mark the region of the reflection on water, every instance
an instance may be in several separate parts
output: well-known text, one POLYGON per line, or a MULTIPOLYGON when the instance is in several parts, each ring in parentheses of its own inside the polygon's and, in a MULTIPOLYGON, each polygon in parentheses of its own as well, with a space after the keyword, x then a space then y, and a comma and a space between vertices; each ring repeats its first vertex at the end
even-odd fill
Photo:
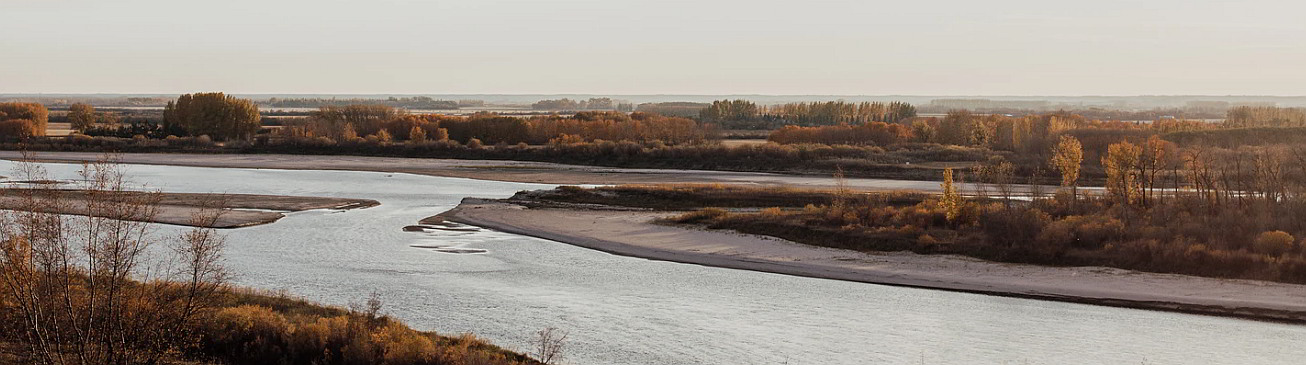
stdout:
MULTIPOLYGON (((275 224, 228 231, 228 263, 241 285, 280 290, 336 306, 363 301, 373 290, 382 296, 389 312, 418 328, 450 333, 472 332, 510 348, 525 350, 532 332, 549 326, 570 332, 569 360, 576 364, 849 364, 885 363, 970 364, 974 363, 1057 364, 1077 363, 1132 364, 1289 364, 1306 360, 1306 326, 985 296, 796 277, 621 257, 543 240, 490 231, 424 229, 404 231, 418 220, 451 208, 464 196, 505 197, 516 191, 546 186, 379 173, 133 166, 127 169, 135 179, 167 191, 332 196, 379 200, 382 206, 345 212, 315 211, 295 213, 275 224), (438 249, 480 251, 484 253, 448 254, 438 249)), ((47 165, 58 178, 72 177, 77 165, 47 165)))

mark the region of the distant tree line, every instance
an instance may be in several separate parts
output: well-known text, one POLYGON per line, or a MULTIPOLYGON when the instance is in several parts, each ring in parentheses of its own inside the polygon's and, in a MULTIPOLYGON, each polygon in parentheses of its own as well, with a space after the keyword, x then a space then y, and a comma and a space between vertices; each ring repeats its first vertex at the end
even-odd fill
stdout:
POLYGON ((639 112, 678 117, 693 118, 700 116, 700 112, 712 105, 707 103, 687 102, 664 102, 660 103, 647 103, 639 104, 634 110, 639 112))
POLYGON ((459 101, 445 100, 439 100, 424 96, 414 96, 401 98, 391 97, 384 99, 364 99, 352 98, 348 99, 326 98, 270 98, 262 105, 281 108, 312 108, 324 106, 340 106, 362 104, 369 104, 384 105, 397 108, 445 110, 452 110, 457 109, 461 106, 459 101))
POLYGON ((633 111, 634 107, 632 104, 617 102, 610 98, 592 98, 585 100, 574 100, 567 98, 551 100, 542 100, 532 104, 531 108, 535 110, 566 111, 607 110, 621 111, 626 112, 633 111))
POLYGON ((713 103, 700 112, 700 118, 704 121, 716 123, 727 129, 773 129, 788 125, 805 126, 820 126, 854 124, 862 124, 870 122, 896 123, 916 116, 916 108, 910 104, 897 102, 885 103, 873 102, 850 103, 841 101, 792 103, 770 106, 759 106, 752 102, 744 100, 720 100, 713 103))
POLYGON ((282 129, 282 135, 291 138, 327 138, 336 142, 344 142, 371 139, 381 142, 414 140, 417 135, 422 142, 429 141, 453 140, 465 143, 515 144, 542 144, 560 141, 628 140, 643 143, 685 144, 690 143, 701 143, 717 138, 713 127, 685 118, 668 117, 654 114, 588 111, 569 116, 554 115, 523 118, 487 113, 478 113, 468 116, 452 116, 436 114, 410 114, 382 105, 349 105, 340 107, 330 106, 324 107, 296 125, 289 125, 282 129))
POLYGON ((1225 124, 1231 127, 1301 127, 1306 126, 1306 109, 1300 108, 1256 107, 1243 106, 1230 109, 1227 114, 1225 124))

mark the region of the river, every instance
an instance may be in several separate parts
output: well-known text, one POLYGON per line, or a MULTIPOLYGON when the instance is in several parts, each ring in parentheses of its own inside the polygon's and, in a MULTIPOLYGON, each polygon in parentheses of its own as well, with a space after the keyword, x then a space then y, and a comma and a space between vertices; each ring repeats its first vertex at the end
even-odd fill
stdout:
MULTIPOLYGON (((385 301, 385 310, 416 328, 451 334, 471 332, 507 348, 526 350, 534 331, 553 326, 570 333, 566 356, 570 364, 1300 364, 1306 359, 1306 326, 875 285, 698 266, 617 256, 545 240, 491 231, 422 233, 401 231, 402 227, 455 206, 464 197, 506 197, 517 191, 550 186, 371 172, 271 170, 132 165, 127 168, 132 180, 169 192, 212 192, 320 196, 377 199, 382 206, 345 212, 313 211, 294 213, 275 224, 226 231, 226 261, 236 284, 285 292, 311 300, 336 305, 362 302, 374 291, 385 301), (482 254, 449 254, 412 246, 448 245, 487 250, 482 254)), ((54 178, 73 178, 79 164, 45 164, 54 178)), ((12 171, 13 162, 3 161, 0 169, 12 171)), ((167 234, 179 228, 160 227, 159 234, 167 234)))

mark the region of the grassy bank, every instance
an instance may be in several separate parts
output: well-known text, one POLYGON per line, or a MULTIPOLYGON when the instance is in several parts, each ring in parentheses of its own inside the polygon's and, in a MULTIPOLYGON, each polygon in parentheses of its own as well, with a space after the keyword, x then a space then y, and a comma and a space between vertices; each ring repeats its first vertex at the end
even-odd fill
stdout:
MULTIPOLYGON (((527 356, 501 348, 469 334, 453 336, 415 330, 384 314, 380 301, 374 298, 352 308, 344 308, 320 305, 278 293, 271 293, 248 289, 229 289, 217 294, 211 308, 178 335, 194 338, 176 352, 164 357, 165 363, 211 364, 541 364, 527 356)), ((26 363, 28 351, 19 344, 21 332, 16 328, 0 337, 0 363, 26 363)), ((164 284, 152 290, 175 290, 173 286, 164 284)), ((5 317, 17 315, 14 311, 6 311, 5 317)), ((15 319, 5 318, 7 323, 16 323, 15 319)))

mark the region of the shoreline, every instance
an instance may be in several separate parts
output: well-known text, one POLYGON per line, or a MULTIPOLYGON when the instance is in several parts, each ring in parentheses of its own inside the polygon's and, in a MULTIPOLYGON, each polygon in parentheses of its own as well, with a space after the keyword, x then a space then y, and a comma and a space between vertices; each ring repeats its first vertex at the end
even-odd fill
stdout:
MULTIPOLYGON (((1300 324, 1306 324, 1306 286, 1267 282, 1207 278, 1167 274, 1143 273, 1104 267, 1049 267, 997 263, 959 256, 906 254, 891 252, 872 254, 803 245, 770 237, 752 236, 732 232, 693 230, 649 223, 654 216, 672 213, 628 212, 607 212, 567 221, 573 225, 557 223, 552 227, 486 214, 470 214, 466 207, 493 203, 469 197, 458 207, 425 220, 421 223, 444 220, 565 243, 624 256, 789 275, 1020 298, 1220 316, 1300 324), (618 242, 574 232, 606 215, 627 219, 615 225, 631 232, 649 231, 683 238, 697 236, 745 238, 751 243, 784 244, 810 253, 831 250, 860 255, 865 259, 886 261, 889 266, 870 273, 836 265, 813 269, 810 263, 791 259, 771 262, 754 259, 745 260, 704 251, 713 247, 690 248, 695 252, 656 247, 645 242, 618 242), (1152 283, 1147 289, 1118 290, 1107 287, 1111 282, 1086 283, 1083 277, 1068 291, 1056 280, 1048 281, 1048 271, 1069 276, 1142 277, 1160 280, 1163 284, 1152 283), (942 276, 912 268, 921 262, 959 266, 984 266, 982 280, 967 276, 973 272, 942 276), (989 273, 1014 267, 1034 270, 1017 274, 1036 276, 1041 282, 1024 285, 1013 284, 1008 281, 1024 277, 1012 275, 995 277, 989 273), (1167 285, 1196 281, 1206 287, 1184 289, 1204 296, 1155 295, 1156 292, 1179 292, 1167 285), (1261 301, 1244 297, 1248 293, 1270 297, 1261 301), (640 221, 630 221, 630 215, 641 215, 640 221)), ((834 188, 834 179, 822 177, 739 172, 608 168, 535 162, 481 160, 461 160, 344 156, 166 154, 135 153, 114 155, 124 164, 233 168, 382 172, 514 182, 567 184, 571 180, 585 180, 579 184, 725 183, 730 184, 787 185, 809 188, 834 188)), ((938 182, 847 178, 850 189, 932 191, 939 188, 938 182)), ((39 162, 72 163, 97 160, 105 155, 93 153, 44 152, 31 155, 39 162)), ((565 218, 585 211, 551 210, 548 218, 565 218)), ((0 159, 19 160, 22 155, 14 151, 0 151, 0 159)))
MULTIPOLYGON (((28 157, 36 162, 65 163, 93 162, 108 156, 123 164, 231 168, 382 172, 509 182, 564 185, 675 184, 729 184, 767 186, 784 186, 819 189, 835 189, 841 186, 832 176, 733 171, 636 168, 621 168, 510 160, 472 160, 330 155, 156 153, 128 153, 110 154, 86 152, 31 152, 28 157)), ((874 178, 845 178, 842 187, 863 191, 904 191, 941 192, 940 181, 880 179, 874 178)), ((24 157, 20 151, 0 151, 0 160, 20 161, 24 157)), ((975 184, 959 184, 959 190, 973 192, 979 190, 975 184)), ((1101 188, 1081 187, 1081 192, 1101 188)), ((1043 190, 1052 191, 1056 187, 1044 186, 1043 190)))
POLYGON ((565 209, 534 209, 501 201, 467 198, 456 208, 421 221, 426 224, 447 221, 560 242, 622 256, 807 277, 998 296, 1227 317, 1298 324, 1306 324, 1306 285, 1140 272, 1102 267, 1053 267, 992 262, 954 255, 922 255, 904 252, 867 253, 804 245, 772 237, 756 236, 727 231, 689 229, 652 223, 652 219, 675 212, 631 211, 604 211, 565 209))

